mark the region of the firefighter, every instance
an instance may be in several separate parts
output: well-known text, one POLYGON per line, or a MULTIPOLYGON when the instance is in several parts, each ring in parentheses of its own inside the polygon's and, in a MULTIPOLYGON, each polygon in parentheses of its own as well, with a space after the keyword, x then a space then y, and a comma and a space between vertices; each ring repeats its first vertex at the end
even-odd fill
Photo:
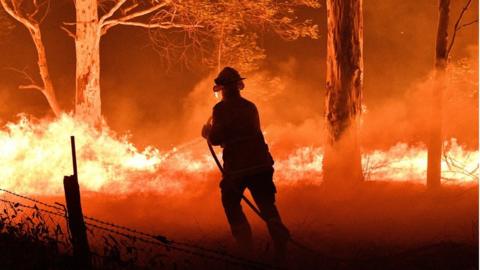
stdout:
POLYGON ((240 92, 244 87, 243 79, 238 71, 230 67, 225 67, 214 81, 214 92, 221 91, 222 100, 214 106, 211 120, 203 126, 202 135, 213 145, 220 145, 223 149, 223 161, 224 175, 220 184, 222 204, 234 238, 240 249, 247 253, 252 250, 252 235, 250 226, 242 209, 241 200, 243 192, 248 188, 266 223, 274 245, 274 259, 279 260, 285 259, 287 243, 290 236, 288 230, 282 222, 279 212, 275 204, 275 198, 276 188, 273 182, 273 159, 265 142, 260 126, 259 116, 256 106, 251 102, 241 96, 240 92))

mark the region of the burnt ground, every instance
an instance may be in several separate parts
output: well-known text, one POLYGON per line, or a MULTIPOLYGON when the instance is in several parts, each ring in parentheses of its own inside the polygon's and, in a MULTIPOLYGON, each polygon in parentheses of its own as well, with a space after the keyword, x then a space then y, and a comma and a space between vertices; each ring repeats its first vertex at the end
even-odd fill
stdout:
MULTIPOLYGON (((302 184, 278 186, 277 203, 285 222, 289 227, 294 238, 314 251, 314 253, 291 246, 290 268, 297 269, 335 269, 478 269, 478 186, 458 186, 448 185, 436 191, 428 191, 422 184, 385 182, 367 182, 353 190, 328 189, 320 186, 302 184)), ((104 196, 100 194, 88 194, 84 197, 85 213, 151 232, 159 233, 174 239, 189 241, 235 252, 220 202, 217 182, 211 182, 181 193, 168 195, 148 193, 119 196, 104 196)), ((244 205, 245 210, 252 225, 257 242, 256 259, 269 260, 271 250, 266 229, 260 220, 244 205)))
MULTIPOLYGON (((294 238, 310 250, 291 245, 287 263, 282 265, 289 269, 478 269, 478 185, 462 186, 447 185, 438 190, 428 191, 422 184, 385 182, 367 182, 353 190, 333 190, 319 186, 303 184, 279 186, 277 203, 285 222, 290 229, 294 238)), ((217 182, 207 182, 180 193, 163 194, 153 193, 144 193, 117 195, 108 195, 101 193, 82 193, 83 206, 85 214, 155 234, 161 234, 171 239, 200 245, 238 255, 235 249, 220 203, 217 182)), ((252 212, 244 207, 253 228, 256 244, 253 259, 270 263, 271 249, 266 228, 252 212)), ((220 264, 213 267, 181 254, 172 255, 171 251, 161 256, 174 256, 179 263, 164 265, 164 269, 243 269, 220 264)), ((49 201, 63 201, 62 197, 54 198, 42 198, 49 201)))

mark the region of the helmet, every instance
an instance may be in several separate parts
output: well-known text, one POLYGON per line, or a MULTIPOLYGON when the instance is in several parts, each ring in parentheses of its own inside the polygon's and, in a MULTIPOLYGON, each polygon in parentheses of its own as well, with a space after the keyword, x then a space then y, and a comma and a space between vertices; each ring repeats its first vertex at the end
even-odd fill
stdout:
POLYGON ((231 67, 225 67, 218 75, 214 80, 215 84, 219 87, 214 87, 214 91, 220 91, 222 86, 224 86, 244 80, 246 78, 241 77, 238 71, 231 67))

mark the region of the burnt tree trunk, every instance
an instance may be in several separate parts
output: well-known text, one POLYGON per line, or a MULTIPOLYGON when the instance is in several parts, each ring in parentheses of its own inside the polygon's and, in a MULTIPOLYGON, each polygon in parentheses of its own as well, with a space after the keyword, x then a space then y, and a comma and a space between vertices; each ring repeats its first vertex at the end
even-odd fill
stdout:
POLYGON ((76 52, 76 85, 75 112, 78 117, 92 124, 97 124, 101 118, 100 80, 100 45, 101 31, 99 25, 98 13, 96 0, 78 0, 75 2, 76 10, 76 38, 75 42, 76 52))
POLYGON ((327 65, 326 88, 326 114, 327 138, 323 163, 323 170, 325 183, 355 183, 363 180, 360 151, 357 136, 357 121, 361 111, 361 103, 363 80, 363 29, 362 0, 327 0, 327 65))
POLYGON ((434 86, 432 94, 432 114, 429 118, 430 124, 430 137, 428 141, 428 155, 427 178, 427 186, 430 188, 439 187, 441 183, 441 167, 442 145, 442 104, 443 96, 446 85, 446 71, 448 59, 448 52, 447 48, 448 44, 448 30, 449 20, 450 0, 439 0, 439 16, 436 43, 435 66, 435 77, 434 86))

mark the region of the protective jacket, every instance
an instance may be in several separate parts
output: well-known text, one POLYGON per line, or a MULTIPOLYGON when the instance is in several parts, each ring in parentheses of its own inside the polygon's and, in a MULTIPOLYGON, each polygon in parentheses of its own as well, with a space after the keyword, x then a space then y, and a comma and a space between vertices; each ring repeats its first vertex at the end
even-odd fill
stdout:
POLYGON ((258 111, 256 107, 253 103, 238 95, 222 101, 216 104, 213 109, 212 122, 212 127, 208 136, 209 141, 214 145, 220 145, 223 149, 223 153, 224 169, 227 175, 244 175, 263 171, 271 169, 274 162, 266 144, 260 127, 260 123, 258 111))

